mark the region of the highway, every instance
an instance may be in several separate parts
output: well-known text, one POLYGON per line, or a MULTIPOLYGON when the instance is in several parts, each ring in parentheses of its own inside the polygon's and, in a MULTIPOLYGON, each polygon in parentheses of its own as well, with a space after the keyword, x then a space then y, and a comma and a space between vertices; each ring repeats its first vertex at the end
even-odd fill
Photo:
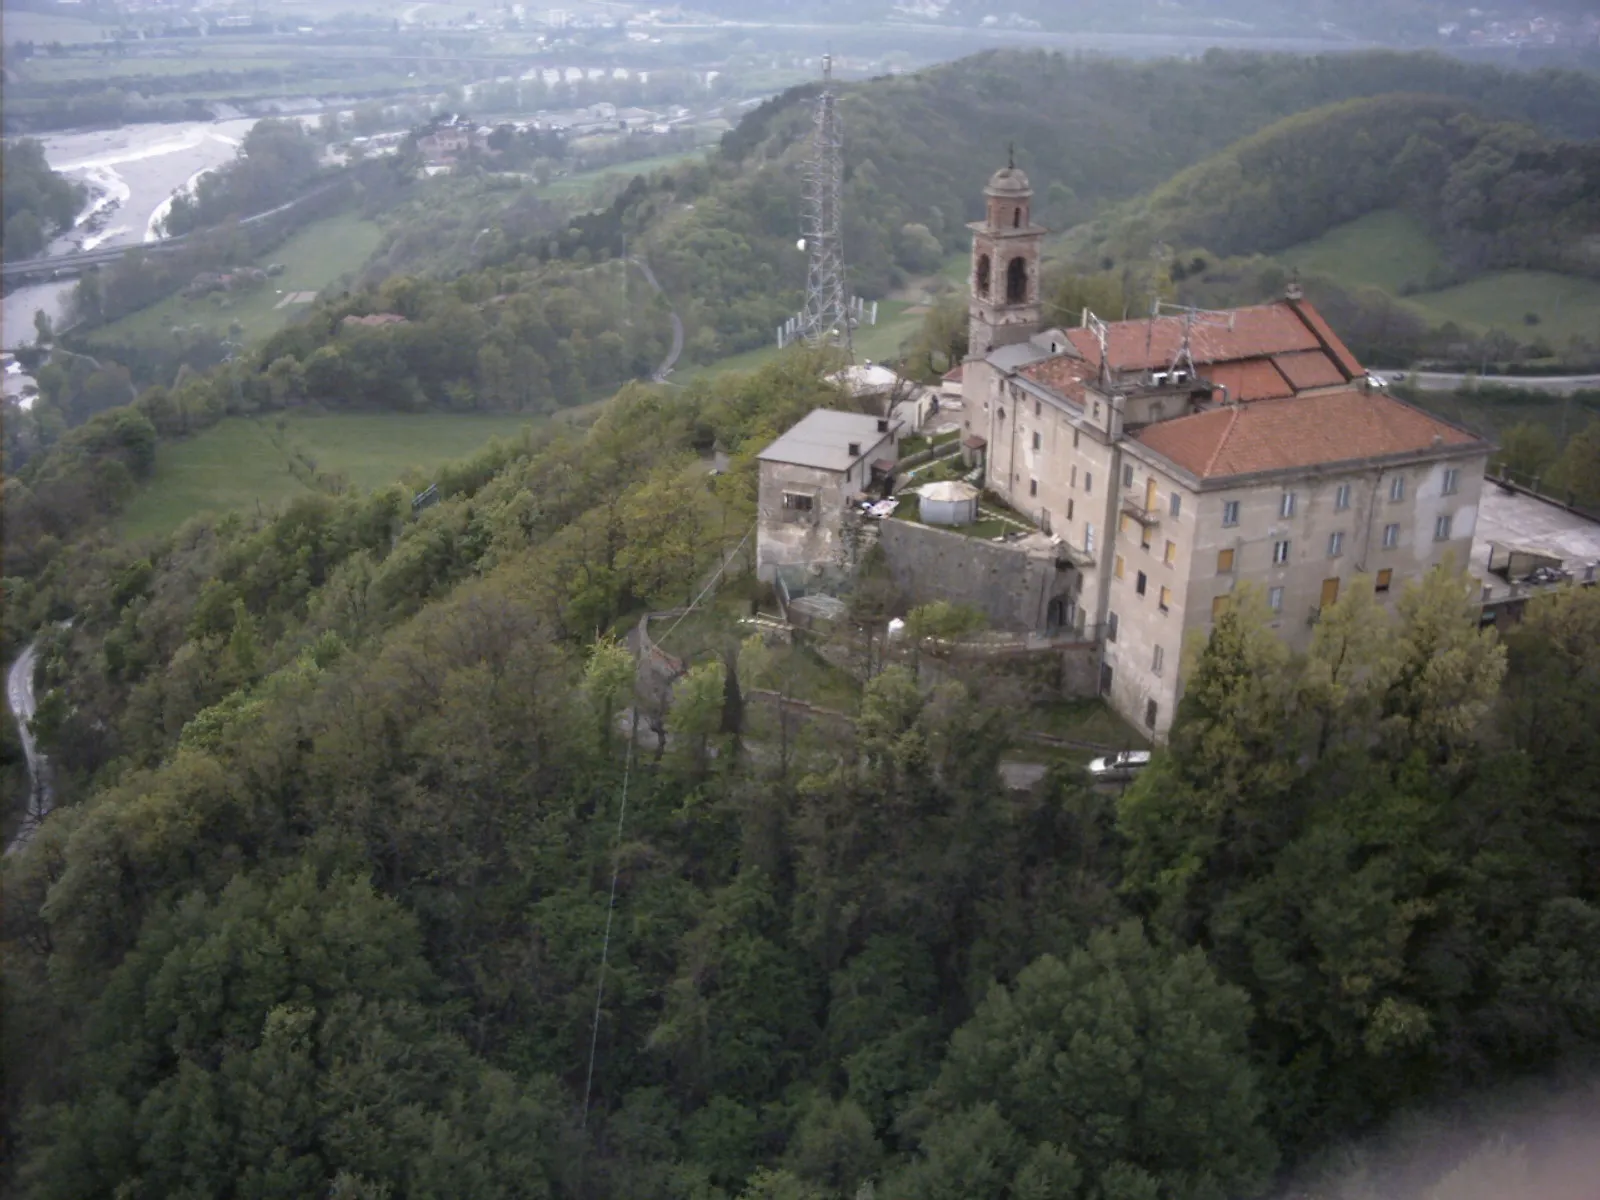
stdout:
POLYGON ((1480 377, 1472 375, 1436 372, 1405 372, 1397 370, 1378 370, 1374 372, 1396 383, 1404 383, 1423 391, 1455 391, 1475 384, 1548 392, 1554 394, 1568 394, 1582 390, 1600 390, 1600 375, 1540 376, 1507 376, 1487 375, 1480 377))

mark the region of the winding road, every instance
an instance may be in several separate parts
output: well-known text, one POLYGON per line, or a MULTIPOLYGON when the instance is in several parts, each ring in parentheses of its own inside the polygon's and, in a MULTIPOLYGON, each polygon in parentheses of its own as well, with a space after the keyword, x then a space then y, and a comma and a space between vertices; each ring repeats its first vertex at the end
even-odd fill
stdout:
MULTIPOLYGON (((673 332, 673 341, 668 354, 652 377, 653 382, 664 383, 681 355, 684 345, 684 329, 682 321, 675 308, 671 307, 669 298, 669 314, 673 332)), ((648 282, 658 294, 666 295, 653 271, 643 258, 631 257, 627 260, 637 266, 648 282)))
POLYGON ((6 677, 6 698, 8 706, 17 721, 29 774, 29 797, 26 815, 16 834, 5 847, 5 853, 10 854, 26 846, 39 824, 50 811, 53 798, 48 778, 48 763, 38 749, 28 724, 36 709, 34 690, 34 672, 37 656, 37 642, 29 644, 12 665, 6 677))
POLYGON ((1412 385, 1422 391, 1455 391, 1473 384, 1566 394, 1582 390, 1600 390, 1600 375, 1544 376, 1506 376, 1494 375, 1476 376, 1464 374, 1422 371, 1413 372, 1378 370, 1377 374, 1412 385))

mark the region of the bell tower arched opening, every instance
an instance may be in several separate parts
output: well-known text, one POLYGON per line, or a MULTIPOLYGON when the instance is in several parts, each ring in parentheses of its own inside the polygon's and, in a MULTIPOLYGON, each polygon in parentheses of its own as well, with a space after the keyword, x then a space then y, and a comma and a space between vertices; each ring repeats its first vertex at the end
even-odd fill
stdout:
POLYGON ((978 296, 987 298, 990 294, 992 282, 992 260, 986 253, 978 256, 975 279, 975 285, 978 296))
POLYGON ((1028 298, 1028 264, 1024 257, 1019 256, 1011 259, 1007 267, 1006 286, 1006 303, 1011 304, 1024 304, 1028 298))

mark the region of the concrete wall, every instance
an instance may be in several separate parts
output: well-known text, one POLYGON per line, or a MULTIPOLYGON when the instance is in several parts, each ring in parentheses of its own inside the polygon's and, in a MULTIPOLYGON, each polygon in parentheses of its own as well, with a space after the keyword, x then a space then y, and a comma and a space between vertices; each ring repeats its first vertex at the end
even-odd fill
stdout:
POLYGON ((1045 629, 1050 599, 1066 596, 1075 579, 1072 570, 1058 570, 1053 558, 1029 553, 1019 546, 989 541, 892 518, 881 523, 879 540, 895 587, 913 606, 940 600, 970 605, 983 612, 994 629, 1029 632, 1045 629))

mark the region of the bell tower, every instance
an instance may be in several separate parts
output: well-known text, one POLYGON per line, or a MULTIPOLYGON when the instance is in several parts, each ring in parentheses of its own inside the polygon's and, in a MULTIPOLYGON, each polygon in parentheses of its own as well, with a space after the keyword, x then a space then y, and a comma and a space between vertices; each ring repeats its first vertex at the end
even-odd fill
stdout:
POLYGON ((1039 268, 1045 229, 1032 223, 1031 215, 1032 190, 1027 175, 1015 166, 1014 156, 1007 166, 994 173, 985 190, 985 220, 969 224, 973 237, 969 314, 969 357, 982 357, 997 347, 1024 342, 1039 330, 1041 319, 1039 268))

